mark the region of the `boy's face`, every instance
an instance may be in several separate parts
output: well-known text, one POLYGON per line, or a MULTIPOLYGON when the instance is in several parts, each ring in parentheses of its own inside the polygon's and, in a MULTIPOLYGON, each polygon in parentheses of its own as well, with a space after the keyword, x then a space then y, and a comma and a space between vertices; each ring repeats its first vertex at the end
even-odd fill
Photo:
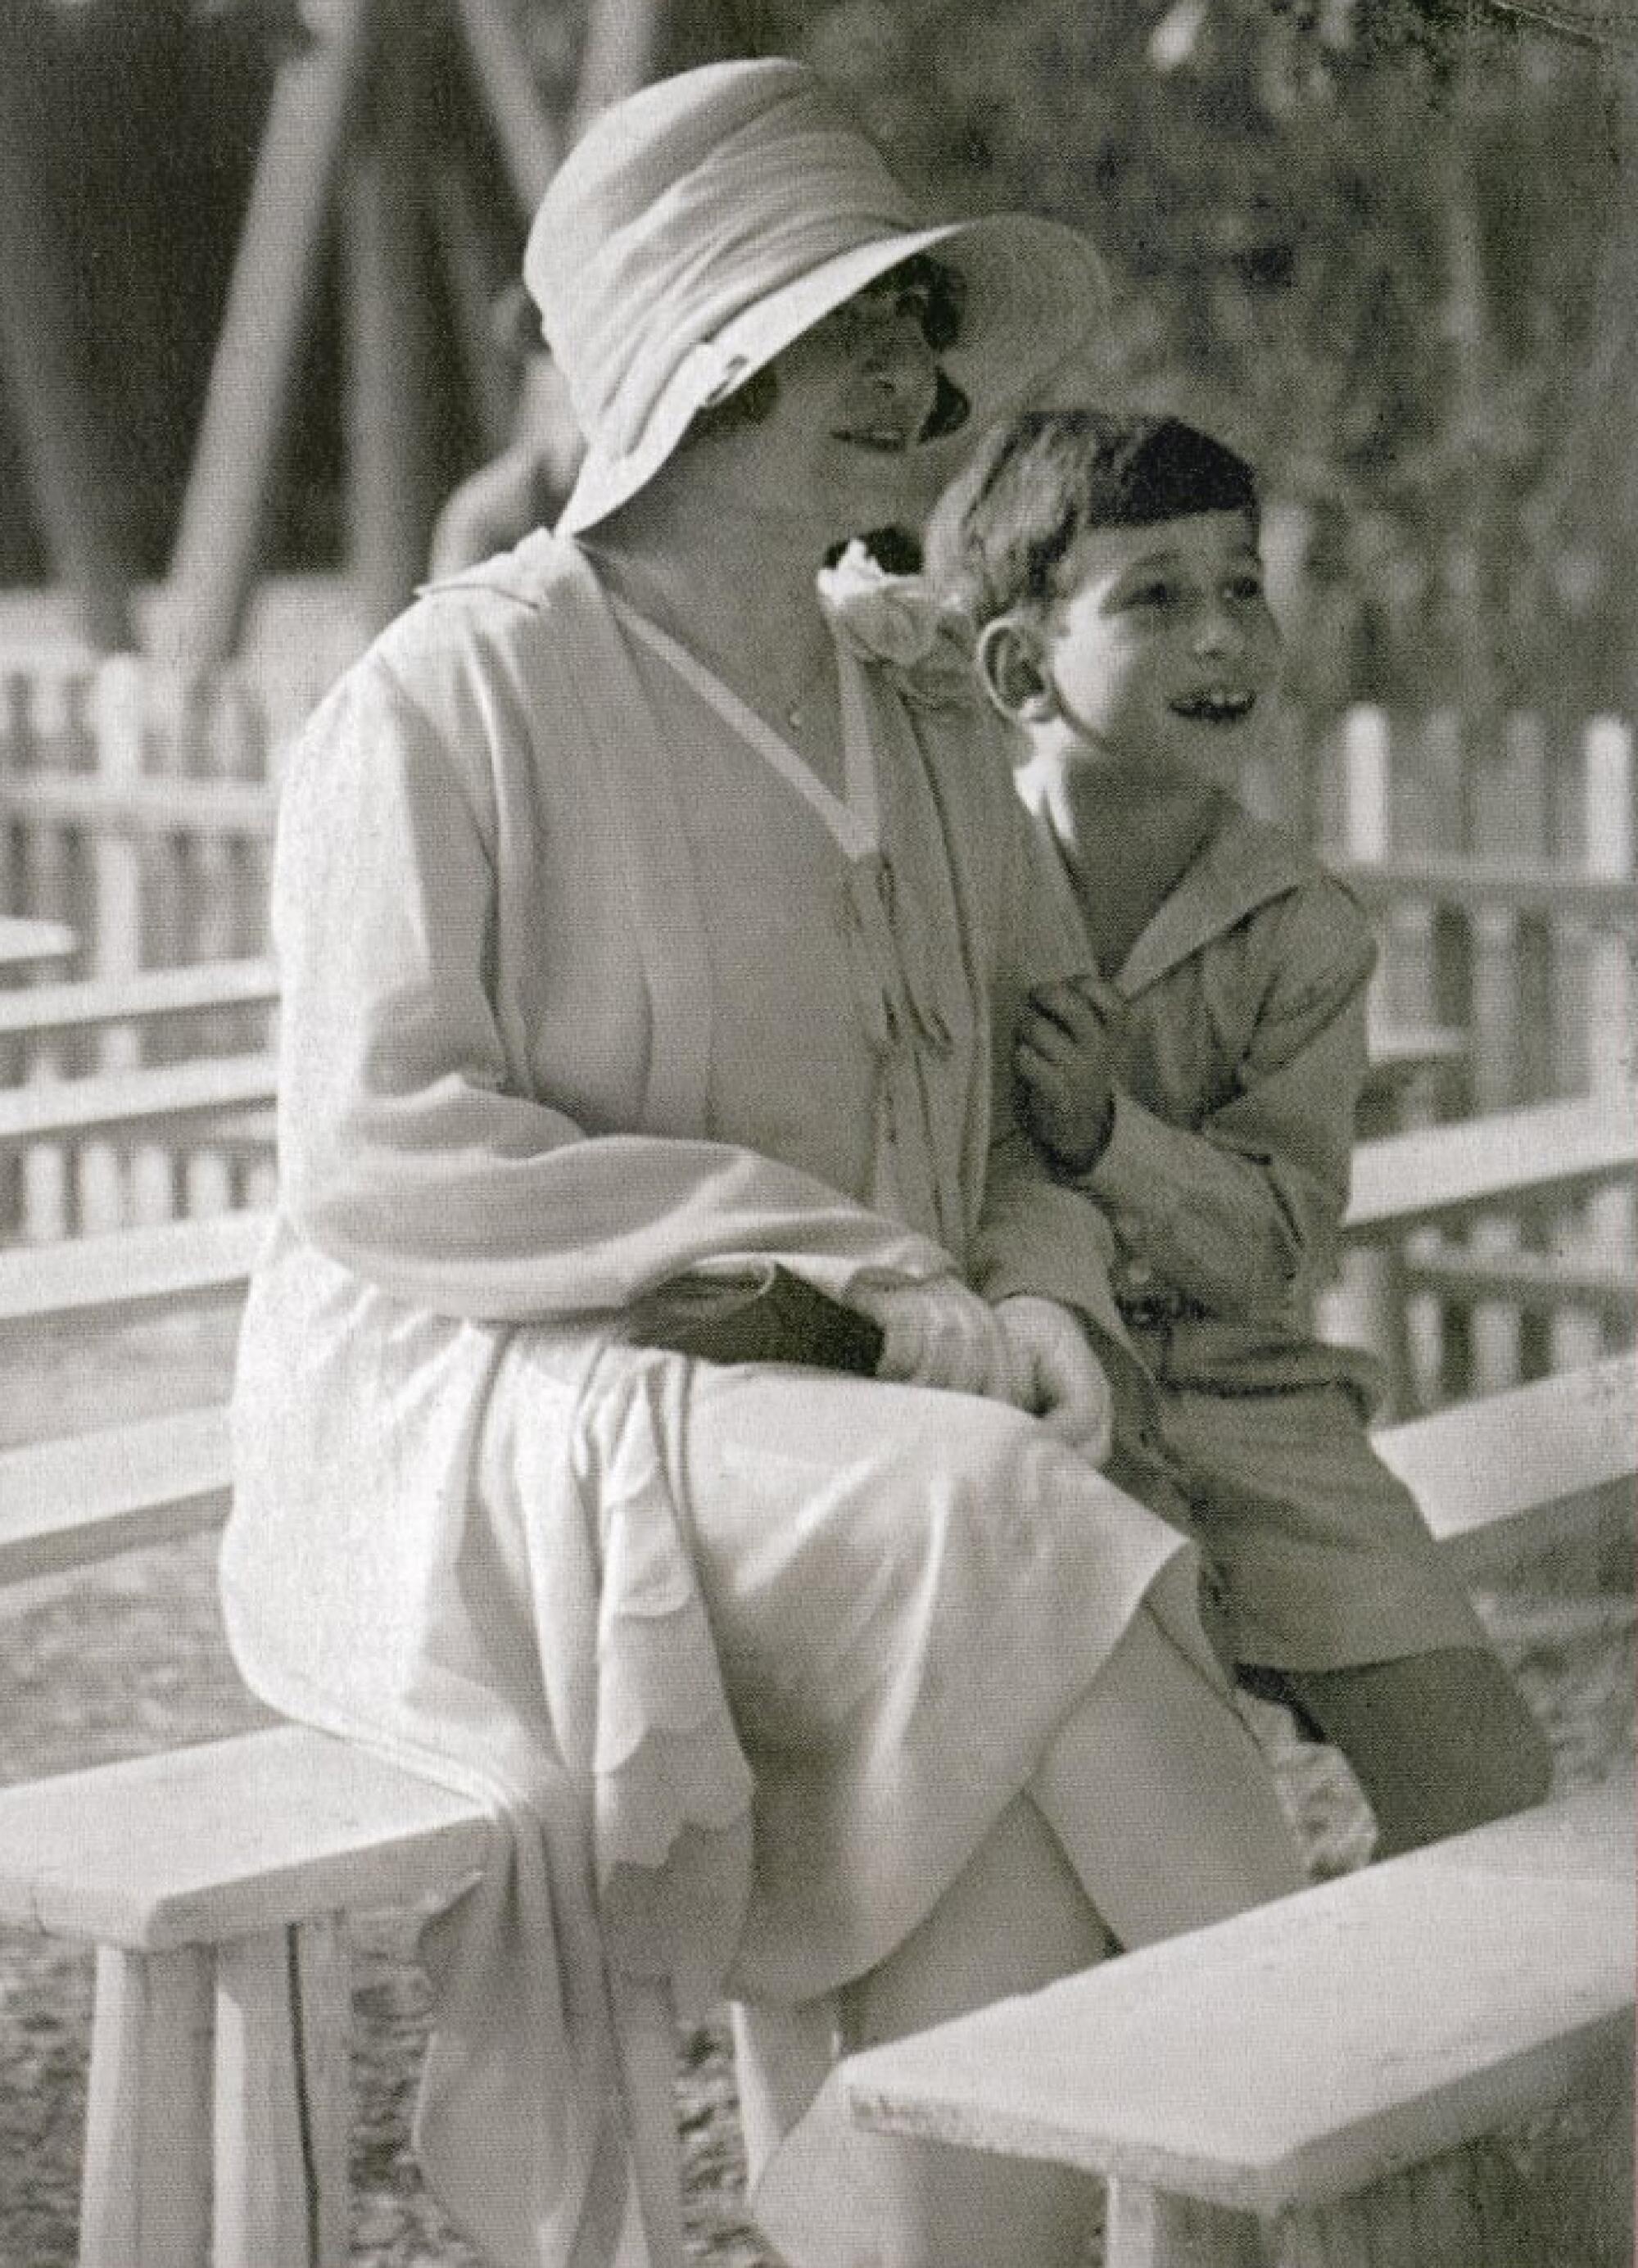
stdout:
POLYGON ((1080 755, 1156 777, 1191 777, 1230 784, 1245 748, 1251 720, 1277 673, 1281 636, 1267 601, 1255 522, 1248 512, 1213 512, 1142 526, 1092 530, 1083 537, 1060 578, 1069 595, 1056 601, 1041 626, 1040 656, 1049 710, 1080 755))

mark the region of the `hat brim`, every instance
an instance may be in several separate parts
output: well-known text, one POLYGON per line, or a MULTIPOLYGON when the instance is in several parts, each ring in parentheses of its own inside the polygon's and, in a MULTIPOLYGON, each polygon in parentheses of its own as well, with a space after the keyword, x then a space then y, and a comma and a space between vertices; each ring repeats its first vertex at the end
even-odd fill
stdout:
POLYGON ((1084 350, 1110 298, 1105 270, 1088 240, 1069 227, 1026 215, 1003 214, 883 234, 837 254, 756 299, 681 362, 661 394, 632 449, 617 458, 591 446, 556 527, 562 534, 581 533, 610 516, 644 488, 677 449, 694 418, 703 408, 728 398, 816 323, 903 261, 936 248, 962 274, 966 288, 960 336, 938 359, 972 404, 972 416, 959 438, 928 444, 947 453, 951 472, 981 426, 1029 400, 1062 365, 1084 350))

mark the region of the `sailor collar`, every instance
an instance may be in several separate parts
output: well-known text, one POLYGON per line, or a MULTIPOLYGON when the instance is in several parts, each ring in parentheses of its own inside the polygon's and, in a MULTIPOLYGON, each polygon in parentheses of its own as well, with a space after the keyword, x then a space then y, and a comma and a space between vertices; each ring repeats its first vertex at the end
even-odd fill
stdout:
MULTIPOLYGON (((1113 981, 1121 994, 1132 998, 1260 907, 1299 887, 1313 876, 1313 861, 1291 837, 1225 797, 1212 830, 1132 946, 1113 981)), ((1039 782, 1025 773, 1020 781, 1025 800, 1040 819, 1056 855, 1055 865, 1079 922, 1076 886, 1039 782)))

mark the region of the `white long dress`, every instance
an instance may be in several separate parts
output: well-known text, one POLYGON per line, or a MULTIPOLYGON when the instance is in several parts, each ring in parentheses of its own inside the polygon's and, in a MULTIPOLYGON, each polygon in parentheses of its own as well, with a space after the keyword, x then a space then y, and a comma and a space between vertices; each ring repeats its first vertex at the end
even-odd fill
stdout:
MULTIPOLYGON (((1037 1175, 997 1110, 989 1020, 1032 976, 1027 837, 1005 768, 973 714, 908 709, 870 672, 843 672, 872 760, 859 832, 781 772, 613 612, 577 549, 544 536, 412 608, 335 690, 307 732, 285 786, 274 902, 283 998, 280 1211, 249 1300, 234 1410, 238 1489, 222 1569, 231 1638, 249 1683, 279 1709, 371 1742, 492 1804, 503 1855, 428 1939, 438 2001, 417 2137, 429 2179, 499 2268, 641 2263, 605 1963, 670 1978, 685 2009, 731 1992, 765 2019, 744 2082, 758 2157, 804 2121, 828 2065, 827 1995, 878 1961, 926 1913, 1007 1805, 1145 1598, 1198 1653, 1192 1557, 1177 1535, 1022 1415, 973 1399, 766 1365, 728 1369, 624 1344, 621 1315, 636 1293, 688 1265, 773 1256, 833 1292, 962 1269, 990 1297, 1033 1289, 1113 1322, 1093 1209, 1037 1175)), ((802 2258, 848 2260, 856 2239, 835 2212, 802 2258)))

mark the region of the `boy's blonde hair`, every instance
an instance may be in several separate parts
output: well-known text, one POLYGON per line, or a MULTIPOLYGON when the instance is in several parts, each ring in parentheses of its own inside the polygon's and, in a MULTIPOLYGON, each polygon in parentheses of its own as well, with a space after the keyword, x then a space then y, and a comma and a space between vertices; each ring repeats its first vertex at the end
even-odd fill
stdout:
POLYGON ((967 468, 941 499, 927 531, 925 572, 940 595, 959 604, 979 630, 997 616, 1019 608, 1044 609, 1064 594, 1059 576, 1083 534, 1098 527, 1143 526, 1220 510, 1246 512, 1255 520, 1259 511, 1255 474, 1245 460, 1216 438, 1175 418, 1076 407, 1023 413, 990 429, 967 468))

